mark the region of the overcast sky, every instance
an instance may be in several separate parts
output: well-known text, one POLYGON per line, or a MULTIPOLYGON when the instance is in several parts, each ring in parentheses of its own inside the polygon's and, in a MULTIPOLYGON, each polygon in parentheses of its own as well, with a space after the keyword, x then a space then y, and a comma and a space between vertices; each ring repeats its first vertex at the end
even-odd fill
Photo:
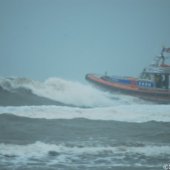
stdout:
POLYGON ((83 80, 85 74, 91 72, 100 74, 106 71, 110 74, 115 75, 138 75, 145 65, 149 64, 154 56, 159 55, 163 45, 170 47, 170 0, 0 0, 0 77, 12 76, 34 78, 32 79, 43 80, 49 77, 57 77, 74 80, 83 80))

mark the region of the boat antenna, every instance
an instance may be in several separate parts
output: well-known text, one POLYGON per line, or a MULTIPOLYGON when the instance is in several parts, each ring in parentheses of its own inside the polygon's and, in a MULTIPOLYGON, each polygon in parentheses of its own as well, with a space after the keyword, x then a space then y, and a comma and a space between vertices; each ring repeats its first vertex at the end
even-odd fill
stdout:
POLYGON ((165 51, 165 47, 163 45, 161 52, 161 57, 162 57, 165 51))
POLYGON ((164 46, 161 51, 161 57, 160 55, 161 64, 164 65, 165 64, 165 60, 164 53, 166 48, 164 46))

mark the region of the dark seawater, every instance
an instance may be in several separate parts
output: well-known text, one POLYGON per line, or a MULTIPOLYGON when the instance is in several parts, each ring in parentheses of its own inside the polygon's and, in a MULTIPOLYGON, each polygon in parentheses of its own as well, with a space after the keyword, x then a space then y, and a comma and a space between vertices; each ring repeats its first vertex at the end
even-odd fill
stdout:
POLYGON ((111 95, 97 90, 87 85, 55 78, 50 79, 44 82, 39 82, 22 78, 4 78, 0 80, 0 170, 94 170, 163 170, 163 166, 170 161, 170 105, 158 105, 151 103, 147 103, 138 99, 120 95, 111 95))
POLYGON ((6 90, 1 87, 0 88, 0 106, 21 106, 28 105, 26 106, 33 105, 64 105, 63 103, 46 98, 47 97, 38 96, 32 93, 31 90, 23 88, 20 88, 14 89, 10 91, 6 90))

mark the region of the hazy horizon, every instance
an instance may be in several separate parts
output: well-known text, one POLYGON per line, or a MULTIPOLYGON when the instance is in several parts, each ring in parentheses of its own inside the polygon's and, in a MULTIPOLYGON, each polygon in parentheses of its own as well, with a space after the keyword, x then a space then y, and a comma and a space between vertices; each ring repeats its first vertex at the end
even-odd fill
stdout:
POLYGON ((0 66, 0 76, 5 77, 9 76, 26 77, 41 80, 47 79, 49 77, 57 77, 74 80, 84 80, 85 74, 90 72, 102 74, 106 71, 110 74, 115 75, 130 75, 135 76, 139 74, 142 69, 152 61, 153 57, 160 54, 162 46, 170 47, 170 19, 170 0, 137 0, 106 0, 40 0, 0 0, 0 19, 1 23, 0 32, 0 55, 1 59, 0 66))

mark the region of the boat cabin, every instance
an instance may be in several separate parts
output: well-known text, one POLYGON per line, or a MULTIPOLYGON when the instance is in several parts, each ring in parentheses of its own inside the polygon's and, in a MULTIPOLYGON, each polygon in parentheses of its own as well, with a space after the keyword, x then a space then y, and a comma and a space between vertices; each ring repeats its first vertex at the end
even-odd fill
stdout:
POLYGON ((147 87, 165 89, 170 89, 170 65, 164 63, 166 58, 164 56, 162 52, 161 55, 161 56, 155 58, 154 61, 154 62, 144 69, 139 78, 138 82, 138 86, 143 87, 147 87))

